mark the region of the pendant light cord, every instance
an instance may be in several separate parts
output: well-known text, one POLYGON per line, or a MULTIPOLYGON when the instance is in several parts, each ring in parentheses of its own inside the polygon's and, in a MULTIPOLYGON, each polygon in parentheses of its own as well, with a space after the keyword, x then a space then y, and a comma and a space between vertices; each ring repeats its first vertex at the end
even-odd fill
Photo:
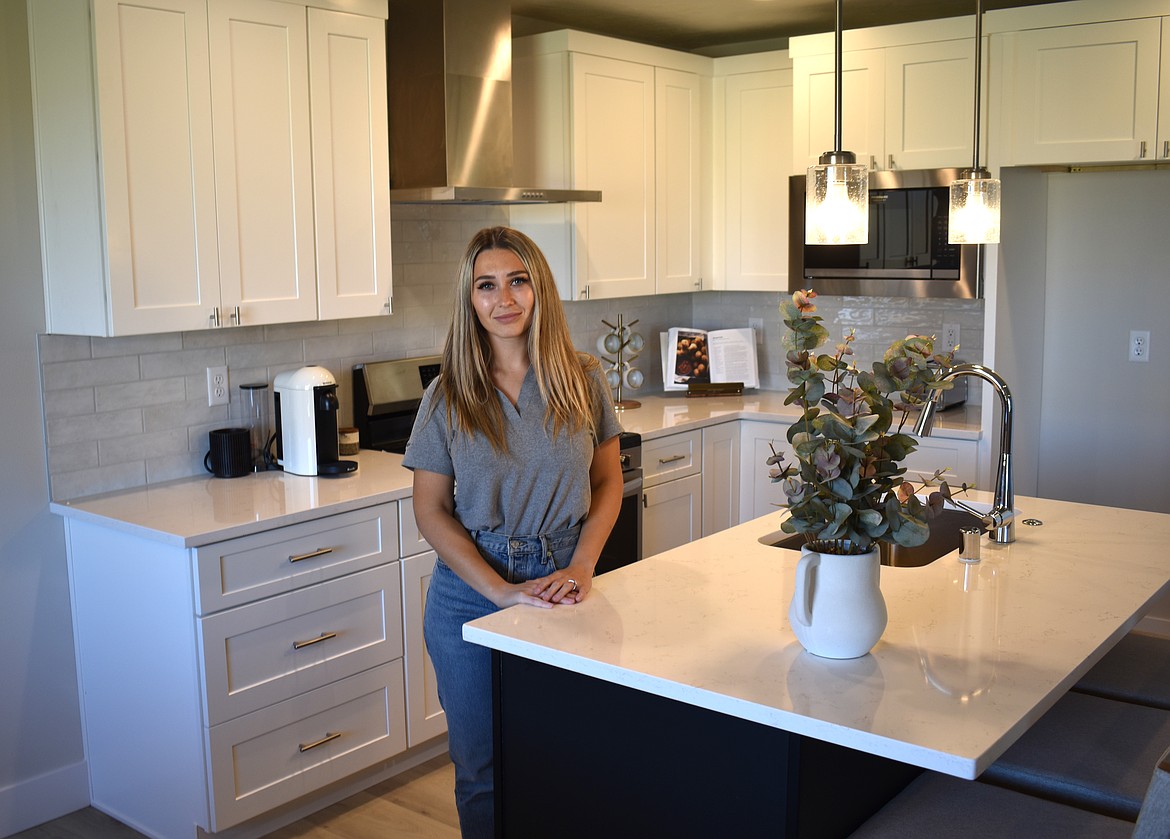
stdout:
POLYGON ((835 56, 835 118, 834 151, 840 152, 843 148, 842 135, 842 111, 843 67, 842 10, 843 0, 836 0, 835 56))
POLYGON ((981 103, 981 61, 982 39, 982 0, 976 0, 975 52, 974 57, 974 110, 973 157, 972 170, 979 170, 980 121, 981 103))

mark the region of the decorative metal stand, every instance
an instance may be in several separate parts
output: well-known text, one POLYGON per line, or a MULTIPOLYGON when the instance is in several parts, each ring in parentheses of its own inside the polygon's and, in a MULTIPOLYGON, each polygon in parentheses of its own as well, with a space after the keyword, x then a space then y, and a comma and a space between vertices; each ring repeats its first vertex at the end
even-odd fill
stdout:
POLYGON ((609 353, 616 357, 601 356, 610 367, 606 371, 607 382, 615 391, 615 407, 620 410, 627 408, 636 408, 641 406, 640 401, 623 398, 623 386, 634 390, 642 385, 644 378, 642 372, 632 365, 644 345, 644 340, 640 334, 632 331, 632 327, 638 322, 637 318, 628 325, 624 323, 624 316, 619 314, 616 326, 603 319, 602 323, 611 330, 598 340, 599 350, 603 353, 609 353), (627 351, 633 354, 626 357, 627 351))

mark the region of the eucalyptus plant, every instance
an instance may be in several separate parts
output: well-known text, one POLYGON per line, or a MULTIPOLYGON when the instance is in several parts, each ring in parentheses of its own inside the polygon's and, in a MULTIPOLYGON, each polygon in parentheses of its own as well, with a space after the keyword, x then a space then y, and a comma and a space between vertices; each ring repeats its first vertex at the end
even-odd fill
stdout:
POLYGON ((830 339, 813 302, 815 291, 799 291, 781 301, 787 374, 791 386, 785 404, 798 404, 803 413, 786 434, 798 462, 784 466, 784 455, 774 450, 768 461, 772 481, 781 483, 790 516, 780 524, 785 533, 802 533, 824 553, 865 553, 878 541, 912 547, 927 541, 930 520, 950 496, 950 489, 942 477, 947 468, 922 476, 920 489, 905 478, 906 468, 900 464, 916 447, 915 437, 903 431, 911 412, 936 390, 952 386, 938 381, 940 371, 953 365, 953 351, 935 355, 932 337, 912 335, 893 343, 870 371, 860 371, 850 363, 854 334, 851 330, 831 353, 814 353, 830 339), (936 487, 923 502, 918 496, 919 490, 936 487))

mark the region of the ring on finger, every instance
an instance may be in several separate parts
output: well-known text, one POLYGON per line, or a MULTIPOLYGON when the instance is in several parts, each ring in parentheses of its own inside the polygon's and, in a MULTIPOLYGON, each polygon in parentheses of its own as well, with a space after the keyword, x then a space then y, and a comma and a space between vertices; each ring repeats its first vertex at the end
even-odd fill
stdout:
POLYGON ((578 585, 575 580, 571 578, 567 578, 566 582, 568 582, 571 586, 573 591, 578 591, 578 585))

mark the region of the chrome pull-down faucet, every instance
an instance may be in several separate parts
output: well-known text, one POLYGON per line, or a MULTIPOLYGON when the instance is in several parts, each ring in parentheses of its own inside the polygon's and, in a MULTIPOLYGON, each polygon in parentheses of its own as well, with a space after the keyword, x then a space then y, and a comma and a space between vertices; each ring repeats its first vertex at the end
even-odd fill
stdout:
MULTIPOLYGON (((980 513, 959 502, 952 502, 981 518, 986 526, 991 530, 990 539, 998 543, 1009 543, 1014 541, 1014 484, 1012 462, 1012 395, 1006 383, 994 370, 981 365, 965 363, 950 368, 940 377, 939 381, 949 381, 964 375, 974 376, 990 383, 998 395, 1001 407, 1001 424, 1000 453, 994 493, 993 509, 988 513, 980 513)), ((936 390, 925 404, 915 426, 914 433, 919 437, 929 436, 933 425, 934 413, 943 394, 942 390, 936 390)))

